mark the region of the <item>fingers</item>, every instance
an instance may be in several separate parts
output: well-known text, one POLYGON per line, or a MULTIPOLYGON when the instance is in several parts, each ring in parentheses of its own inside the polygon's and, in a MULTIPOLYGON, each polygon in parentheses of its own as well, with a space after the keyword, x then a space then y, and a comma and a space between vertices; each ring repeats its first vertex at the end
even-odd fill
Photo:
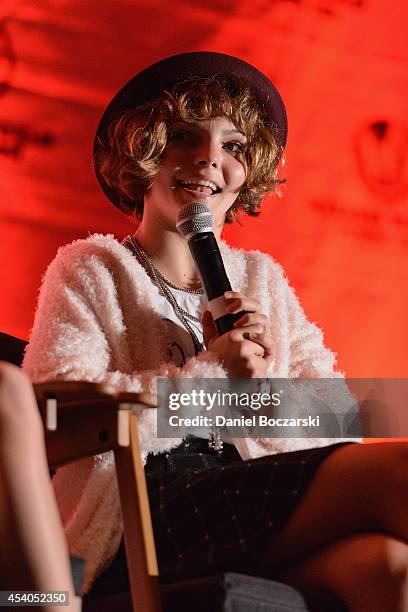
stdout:
POLYGON ((268 325, 268 318, 263 314, 259 312, 247 312, 240 317, 234 324, 234 328, 239 328, 244 326, 256 324, 264 331, 268 325))
POLYGON ((254 342, 258 343, 264 350, 264 357, 267 358, 271 355, 273 346, 272 336, 270 331, 269 320, 263 313, 246 313, 234 323, 234 329, 241 329, 245 330, 245 336, 249 327, 251 327, 251 331, 247 337, 254 342))
POLYGON ((218 332, 213 319, 212 315, 210 311, 206 310, 203 314, 202 317, 203 335, 206 346, 209 347, 209 343, 210 343, 212 339, 218 336, 218 332))
POLYGON ((256 312, 260 312, 261 308, 260 303, 256 300, 252 299, 239 292, 232 291, 228 291, 223 294, 227 301, 226 312, 233 314, 237 313, 241 311, 256 312))
POLYGON ((240 356, 246 357, 250 355, 255 355, 260 357, 264 357, 265 350, 263 346, 254 339, 258 333, 258 327, 255 325, 239 329, 235 329, 230 332, 230 337, 231 341, 240 344, 240 356))

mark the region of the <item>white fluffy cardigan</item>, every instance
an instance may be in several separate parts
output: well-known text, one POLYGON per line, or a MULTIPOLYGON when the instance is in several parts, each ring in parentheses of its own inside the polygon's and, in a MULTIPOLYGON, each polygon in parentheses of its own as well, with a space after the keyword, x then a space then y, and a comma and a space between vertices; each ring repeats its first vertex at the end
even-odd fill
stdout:
MULTIPOLYGON (((166 329, 154 300, 154 291, 150 281, 134 256, 112 236, 95 235, 61 248, 45 274, 33 328, 23 367, 34 382, 59 379, 107 382, 122 391, 155 391, 157 376, 167 377, 220 378, 227 377, 227 373, 214 353, 206 351, 188 360, 182 369, 164 361, 166 350, 166 329)), ((321 330, 307 320, 279 264, 261 252, 244 252, 220 243, 227 274, 234 289, 259 300, 263 311, 270 319, 274 342, 272 362, 268 373, 269 377, 296 377, 313 378, 342 376, 334 370, 334 354, 324 347, 321 330)), ((81 461, 59 469, 54 479, 55 490, 70 551, 86 560, 84 591, 89 589, 95 577, 112 559, 118 547, 122 532, 121 514, 112 452, 81 461)), ((233 441, 244 459, 275 453, 331 444, 340 439, 241 439, 233 441)), ((182 439, 159 439, 156 435, 156 410, 142 411, 139 418, 139 428, 144 460, 148 452, 156 453, 177 446, 182 439)))

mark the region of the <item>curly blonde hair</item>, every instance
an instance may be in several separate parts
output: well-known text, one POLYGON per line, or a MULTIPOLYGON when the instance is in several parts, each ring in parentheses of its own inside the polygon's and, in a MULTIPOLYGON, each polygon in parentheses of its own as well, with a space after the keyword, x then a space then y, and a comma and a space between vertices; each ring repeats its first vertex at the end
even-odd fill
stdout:
POLYGON ((194 78, 179 82, 170 91, 163 91, 160 96, 121 114, 110 123, 108 130, 107 142, 98 142, 95 164, 108 186, 115 189, 121 194, 121 208, 141 219, 143 215, 144 194, 158 173, 161 158, 166 148, 171 132, 171 127, 176 121, 193 122, 219 117, 226 117, 245 134, 247 142, 244 148, 244 155, 248 169, 247 177, 234 204, 227 213, 225 221, 230 224, 241 210, 252 216, 258 216, 261 201, 266 193, 275 193, 277 186, 285 181, 278 178, 277 166, 283 152, 277 143, 276 126, 268 124, 264 114, 249 88, 238 79, 229 75, 219 75, 208 78, 194 78))

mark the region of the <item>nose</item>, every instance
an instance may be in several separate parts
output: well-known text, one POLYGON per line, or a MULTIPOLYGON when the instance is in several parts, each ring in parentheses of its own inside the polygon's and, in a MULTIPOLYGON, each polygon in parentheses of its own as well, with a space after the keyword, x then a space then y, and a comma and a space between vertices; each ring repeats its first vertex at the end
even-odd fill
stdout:
POLYGON ((197 162, 197 165, 204 167, 217 167, 218 163, 217 160, 210 160, 202 159, 197 162))
POLYGON ((216 168, 219 164, 219 154, 217 149, 216 144, 209 139, 209 140, 201 143, 196 152, 194 158, 194 164, 195 164, 201 167, 212 167, 216 168))
POLYGON ((218 167, 218 160, 215 158, 210 158, 208 155, 208 158, 199 159, 194 162, 199 166, 204 167, 214 167, 214 168, 218 167))

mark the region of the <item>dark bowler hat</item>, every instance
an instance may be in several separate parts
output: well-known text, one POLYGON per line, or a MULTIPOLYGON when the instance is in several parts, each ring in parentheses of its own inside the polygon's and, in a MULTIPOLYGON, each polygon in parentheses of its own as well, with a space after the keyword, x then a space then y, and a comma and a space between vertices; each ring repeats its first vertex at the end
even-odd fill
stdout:
MULTIPOLYGON (((283 150, 285 146, 287 137, 287 117, 283 101, 278 91, 270 80, 253 66, 242 60, 229 55, 213 52, 202 51, 180 54, 168 57, 149 66, 137 74, 121 88, 108 105, 102 116, 95 135, 94 144, 94 156, 98 151, 99 142, 106 140, 108 126, 119 114, 136 106, 141 105, 159 96, 163 90, 170 89, 177 83, 195 77, 209 77, 217 75, 231 75, 238 78, 250 88, 263 111, 266 120, 273 128, 279 144, 283 150)), ((114 205, 125 212, 129 212, 129 208, 126 204, 124 196, 118 190, 108 186, 96 167, 96 175, 100 185, 104 192, 114 205)))

